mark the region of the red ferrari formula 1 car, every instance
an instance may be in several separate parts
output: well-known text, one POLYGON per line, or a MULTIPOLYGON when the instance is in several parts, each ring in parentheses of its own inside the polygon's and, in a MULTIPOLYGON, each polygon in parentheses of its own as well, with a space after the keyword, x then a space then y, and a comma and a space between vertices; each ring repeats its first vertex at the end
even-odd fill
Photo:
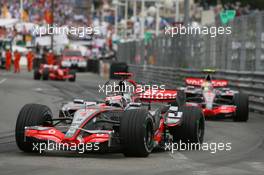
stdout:
MULTIPOLYGON (((19 148, 25 152, 35 152, 39 151, 36 145, 43 144, 49 142, 59 145, 58 148, 64 148, 61 150, 71 150, 69 146, 78 145, 89 144, 91 149, 84 151, 101 151, 106 152, 116 150, 122 152, 126 156, 146 157, 151 153, 154 148, 163 148, 168 146, 168 144, 178 141, 199 144, 203 142, 204 132, 204 118, 200 108, 193 106, 187 106, 179 102, 181 99, 179 93, 175 90, 154 90, 148 89, 139 93, 131 92, 115 92, 108 94, 104 101, 100 102, 93 102, 77 99, 63 105, 60 111, 59 117, 53 118, 51 111, 47 106, 36 104, 27 104, 21 110, 18 116, 16 126, 16 142, 19 148), (149 102, 156 102, 157 107, 152 107, 149 102)), ((128 80, 123 80, 118 82, 119 86, 135 85, 128 80)))
POLYGON ((61 68, 57 65, 53 65, 41 64, 39 69, 34 70, 34 79, 36 80, 40 80, 42 78, 44 80, 49 80, 47 79, 56 80, 68 80, 72 82, 74 82, 76 79, 76 74, 74 70, 72 70, 65 68, 61 68))
POLYGON ((205 117, 212 117, 216 116, 233 117, 233 121, 242 121, 246 122, 248 119, 248 115, 249 111, 248 106, 248 97, 247 95, 235 90, 232 90, 226 86, 228 86, 228 80, 220 80, 212 79, 211 74, 207 74, 205 78, 185 78, 186 87, 180 89, 185 92, 187 105, 198 106, 202 108, 205 117))

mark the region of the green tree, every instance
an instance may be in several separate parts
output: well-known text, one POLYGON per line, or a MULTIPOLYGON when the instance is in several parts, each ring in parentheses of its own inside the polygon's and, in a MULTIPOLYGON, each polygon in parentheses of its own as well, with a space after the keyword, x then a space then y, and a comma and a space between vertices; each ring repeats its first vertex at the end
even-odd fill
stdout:
MULTIPOLYGON (((241 2, 242 6, 250 5, 253 9, 258 9, 263 10, 264 8, 264 0, 220 0, 223 5, 227 3, 230 3, 241 2)), ((204 4, 208 4, 210 6, 214 6, 216 5, 218 0, 196 0, 197 3, 199 3, 204 6, 204 4)))

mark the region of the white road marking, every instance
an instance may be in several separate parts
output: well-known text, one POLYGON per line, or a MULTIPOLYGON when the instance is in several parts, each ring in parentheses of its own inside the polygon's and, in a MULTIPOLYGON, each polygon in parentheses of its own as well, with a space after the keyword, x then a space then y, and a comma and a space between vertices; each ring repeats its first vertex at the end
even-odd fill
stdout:
POLYGON ((45 91, 60 91, 58 89, 54 88, 43 88, 37 87, 39 88, 33 88, 33 90, 38 92, 45 91))
POLYGON ((207 171, 193 171, 193 173, 191 174, 196 175, 206 175, 211 174, 207 171))
POLYGON ((183 160, 188 160, 188 158, 184 155, 182 153, 176 152, 178 153, 173 153, 169 152, 169 156, 173 159, 177 159, 180 160, 178 159, 183 160))
POLYGON ((40 88, 36 88, 33 90, 38 91, 42 91, 44 89, 40 88))
POLYGON ((264 163, 262 162, 250 162, 249 165, 255 169, 259 171, 264 172, 264 163))
POLYGON ((1 80, 0 83, 0 84, 4 83, 7 79, 5 78, 1 80))

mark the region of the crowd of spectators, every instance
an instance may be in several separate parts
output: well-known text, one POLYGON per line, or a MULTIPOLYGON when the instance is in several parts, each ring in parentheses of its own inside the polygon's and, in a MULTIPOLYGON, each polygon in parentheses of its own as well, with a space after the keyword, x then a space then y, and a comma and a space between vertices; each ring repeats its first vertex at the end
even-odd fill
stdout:
MULTIPOLYGON (((49 13, 51 13, 52 6, 51 4, 51 0, 23 0, 23 10, 21 14, 21 7, 20 0, 2 0, 0 3, 0 17, 3 18, 12 18, 21 19, 26 22, 30 22, 38 24, 41 24, 45 22, 46 18, 48 18, 49 13)), ((71 15, 73 10, 72 6, 65 2, 68 2, 64 0, 57 0, 55 1, 54 2, 54 11, 57 13, 54 13, 54 23, 58 24, 59 25, 66 24, 71 21, 72 17, 71 15)))
POLYGON ((242 6, 240 2, 236 2, 234 3, 228 3, 224 5, 224 7, 225 9, 234 10, 236 11, 236 16, 247 15, 253 12, 254 10, 251 9, 250 5, 242 6))

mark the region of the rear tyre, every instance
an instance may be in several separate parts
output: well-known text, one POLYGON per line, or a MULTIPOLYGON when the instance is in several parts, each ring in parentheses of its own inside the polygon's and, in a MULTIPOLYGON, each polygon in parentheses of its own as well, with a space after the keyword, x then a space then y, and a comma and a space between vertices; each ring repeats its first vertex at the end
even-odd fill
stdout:
POLYGON ((43 80, 48 80, 49 78, 49 68, 44 68, 43 73, 43 80))
POLYGON ((27 104, 20 110, 16 123, 16 128, 15 133, 16 143, 19 149, 25 152, 36 152, 36 150, 33 150, 33 142, 29 141, 26 140, 24 135, 25 133, 25 127, 28 126, 37 126, 41 125, 46 126, 51 124, 52 114, 51 110, 46 106, 38 104, 27 104))
POLYGON ((196 143, 200 144, 203 143, 204 134, 205 126, 205 120, 202 112, 201 109, 193 106, 183 106, 178 110, 181 111, 183 113, 182 118, 182 123, 179 127, 174 130, 173 137, 173 141, 175 142, 180 141, 184 143, 196 143))
POLYGON ((84 68, 80 68, 78 69, 80 73, 81 72, 85 72, 86 71, 86 67, 84 68))
POLYGON ((177 92, 176 101, 171 103, 171 106, 179 106, 177 107, 184 106, 186 103, 186 95, 184 91, 182 90, 177 90, 177 92))
POLYGON ((236 112, 233 117, 233 120, 237 122, 244 122, 248 121, 249 110, 248 107, 248 95, 240 93, 236 94, 235 93, 233 100, 234 104, 237 108, 236 112))
POLYGON ((124 114, 121 119, 120 127, 120 131, 121 143, 123 147, 123 152, 125 156, 130 157, 146 157, 150 154, 153 149, 153 140, 154 136, 153 123, 152 116, 148 115, 148 111, 143 109, 132 109, 134 110, 129 110, 124 112, 124 114))
POLYGON ((34 70, 34 80, 40 80, 41 76, 41 75, 38 70, 34 70))
POLYGON ((69 78, 70 83, 71 82, 75 82, 76 80, 76 74, 75 70, 71 70, 70 69, 69 74, 73 76, 72 78, 69 78))
POLYGON ((186 95, 184 91, 182 90, 178 90, 177 93, 176 99, 176 103, 177 103, 179 107, 185 105, 186 101, 186 95))

